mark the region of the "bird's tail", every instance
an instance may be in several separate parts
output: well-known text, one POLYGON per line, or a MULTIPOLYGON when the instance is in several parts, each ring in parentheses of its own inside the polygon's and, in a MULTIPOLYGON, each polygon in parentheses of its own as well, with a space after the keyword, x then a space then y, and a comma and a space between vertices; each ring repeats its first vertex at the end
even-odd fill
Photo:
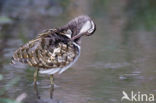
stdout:
POLYGON ((16 62, 14 58, 12 56, 10 64, 16 64, 16 62))

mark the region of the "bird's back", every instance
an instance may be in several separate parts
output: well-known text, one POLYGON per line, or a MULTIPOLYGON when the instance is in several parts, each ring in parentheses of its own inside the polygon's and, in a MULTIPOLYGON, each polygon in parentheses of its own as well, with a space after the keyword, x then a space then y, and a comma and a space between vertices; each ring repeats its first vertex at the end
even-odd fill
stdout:
POLYGON ((78 45, 74 43, 66 36, 54 30, 49 30, 39 35, 37 38, 30 41, 16 50, 14 54, 12 59, 12 63, 20 62, 23 63, 29 64, 29 65, 37 68, 50 69, 63 68, 69 66, 78 56, 80 51, 78 45))

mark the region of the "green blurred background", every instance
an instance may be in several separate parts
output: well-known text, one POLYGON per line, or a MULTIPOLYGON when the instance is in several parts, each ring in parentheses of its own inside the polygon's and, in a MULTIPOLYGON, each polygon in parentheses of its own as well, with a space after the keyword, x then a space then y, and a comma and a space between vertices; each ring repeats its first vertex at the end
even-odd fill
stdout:
MULTIPOLYGON (((25 98, 21 101, 24 103, 120 103, 123 90, 130 94, 131 91, 145 93, 149 93, 156 94, 156 0, 0 0, 0 103, 16 103, 18 97, 25 93, 25 98), (41 75, 39 82, 41 100, 37 100, 32 86, 34 68, 18 65, 14 66, 10 65, 10 59, 13 53, 19 46, 36 37, 38 33, 42 32, 43 30, 64 25, 70 20, 75 17, 83 14, 88 15, 94 20, 97 26, 97 30, 93 36, 87 38, 83 38, 82 43, 82 50, 81 55, 77 63, 72 68, 60 75, 55 74, 55 82, 58 86, 55 90, 54 95, 54 99, 52 102, 49 98, 49 81, 48 76, 41 75)), ((130 103, 126 99, 123 103, 130 103)))

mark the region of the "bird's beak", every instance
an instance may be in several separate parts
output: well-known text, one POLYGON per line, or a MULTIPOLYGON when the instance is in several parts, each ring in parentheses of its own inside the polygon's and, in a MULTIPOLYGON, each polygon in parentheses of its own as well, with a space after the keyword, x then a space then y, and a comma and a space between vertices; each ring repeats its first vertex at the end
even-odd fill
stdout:
POLYGON ((74 41, 74 40, 79 38, 85 34, 86 33, 82 33, 80 34, 79 34, 71 38, 72 41, 74 41))

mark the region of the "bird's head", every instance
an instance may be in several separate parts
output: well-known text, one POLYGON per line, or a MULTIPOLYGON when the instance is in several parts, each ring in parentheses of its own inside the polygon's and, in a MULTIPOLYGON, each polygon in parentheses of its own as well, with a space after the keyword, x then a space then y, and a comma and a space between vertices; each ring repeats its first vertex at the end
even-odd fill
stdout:
POLYGON ((66 29, 66 31, 65 35, 69 37, 71 40, 76 42, 80 40, 81 37, 87 35, 85 36, 89 36, 91 35, 95 32, 96 28, 96 26, 92 19, 90 17, 86 16, 79 16, 73 19, 74 20, 68 21, 70 22, 63 27, 62 27, 65 31, 66 29))

